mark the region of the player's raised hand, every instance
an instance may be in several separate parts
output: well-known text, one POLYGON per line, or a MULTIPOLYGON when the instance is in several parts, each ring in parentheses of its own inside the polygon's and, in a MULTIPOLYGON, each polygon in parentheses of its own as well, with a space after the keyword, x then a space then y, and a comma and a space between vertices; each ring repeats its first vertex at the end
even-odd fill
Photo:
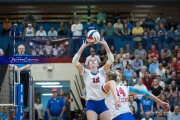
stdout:
POLYGON ((85 40, 83 40, 82 46, 80 46, 85 48, 90 45, 88 42, 87 44, 85 40))
POLYGON ((103 45, 107 45, 107 43, 104 39, 104 37, 101 37, 101 40, 98 42, 103 45))

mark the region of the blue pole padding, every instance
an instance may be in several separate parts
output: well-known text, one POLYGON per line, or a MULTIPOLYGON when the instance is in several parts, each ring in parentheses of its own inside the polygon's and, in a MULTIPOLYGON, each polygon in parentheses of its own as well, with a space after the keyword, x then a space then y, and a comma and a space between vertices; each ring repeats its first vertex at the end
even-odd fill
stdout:
POLYGON ((24 99, 24 88, 23 84, 16 84, 16 97, 17 101, 18 105, 17 103, 18 106, 15 107, 15 120, 23 120, 23 114, 24 102, 23 97, 24 99))

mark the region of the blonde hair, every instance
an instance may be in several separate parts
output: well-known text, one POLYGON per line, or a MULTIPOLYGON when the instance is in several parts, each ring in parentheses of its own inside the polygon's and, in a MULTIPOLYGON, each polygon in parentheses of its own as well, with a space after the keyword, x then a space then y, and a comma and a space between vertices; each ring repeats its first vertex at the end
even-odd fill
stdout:
POLYGON ((115 71, 111 70, 110 70, 106 73, 106 77, 107 76, 109 80, 113 80, 116 81, 117 75, 115 71))

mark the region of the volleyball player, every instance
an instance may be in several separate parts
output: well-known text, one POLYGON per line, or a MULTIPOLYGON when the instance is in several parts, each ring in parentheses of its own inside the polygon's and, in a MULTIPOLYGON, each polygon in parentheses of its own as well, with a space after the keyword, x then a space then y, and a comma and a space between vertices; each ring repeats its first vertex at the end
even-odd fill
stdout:
POLYGON ((100 120, 110 120, 110 114, 108 109, 106 105, 105 104, 104 96, 101 93, 101 87, 104 83, 105 84, 106 75, 105 75, 108 70, 109 70, 111 65, 114 61, 114 58, 106 42, 105 42, 103 38, 102 40, 98 42, 103 45, 105 48, 108 58, 108 59, 104 66, 98 69, 99 64, 98 63, 97 59, 94 57, 90 58, 88 64, 88 65, 90 69, 87 69, 85 68, 78 62, 83 51, 86 47, 90 45, 90 43, 86 44, 87 43, 83 41, 83 43, 79 50, 75 55, 73 58, 72 63, 74 63, 79 72, 83 75, 84 81, 86 85, 87 99, 86 109, 87 117, 88 120, 97 120, 99 114, 99 116, 100 120))
POLYGON ((138 93, 139 94, 143 94, 147 96, 152 99, 163 108, 163 109, 168 110, 169 106, 168 103, 163 102, 156 97, 154 95, 147 91, 136 89, 132 87, 128 86, 121 86, 120 84, 116 84, 115 81, 117 76, 115 72, 111 70, 112 71, 108 71, 106 75, 106 81, 108 81, 108 82, 101 86, 102 92, 106 94, 105 102, 107 106, 110 110, 111 118, 113 120, 135 120, 131 113, 128 102, 129 91, 131 95, 132 94, 138 93), (117 91, 117 96, 119 97, 120 106, 117 110, 117 106, 115 106, 115 102, 117 105, 117 102, 113 100, 114 94, 116 94, 114 91, 117 91))

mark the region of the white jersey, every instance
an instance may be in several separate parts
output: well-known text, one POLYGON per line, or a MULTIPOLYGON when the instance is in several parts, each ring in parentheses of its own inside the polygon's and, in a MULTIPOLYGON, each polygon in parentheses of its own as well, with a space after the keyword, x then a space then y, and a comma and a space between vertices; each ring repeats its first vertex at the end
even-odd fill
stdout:
POLYGON ((25 36, 34 36, 33 28, 31 28, 31 29, 27 27, 26 30, 25 36))
MULTIPOLYGON (((118 109, 115 108, 115 103, 113 95, 111 91, 111 89, 107 94, 107 95, 105 99, 105 102, 110 111, 110 115, 111 119, 112 119, 120 115, 121 114, 125 113, 129 113, 131 112, 129 106, 128 100, 129 98, 128 99, 129 95, 129 87, 127 86, 121 86, 119 83, 117 86, 116 84, 117 95, 119 96, 120 102, 120 108, 118 109)), ((103 88, 102 86, 102 91, 104 91, 103 88)))
POLYGON ((101 68, 97 70, 99 71, 95 74, 91 73, 91 71, 85 68, 83 68, 83 72, 82 73, 84 80, 84 81, 86 85, 86 94, 87 100, 100 100, 104 99, 104 95, 102 94, 101 93, 101 87, 104 83, 105 84, 106 75, 105 74, 104 67, 101 68))

